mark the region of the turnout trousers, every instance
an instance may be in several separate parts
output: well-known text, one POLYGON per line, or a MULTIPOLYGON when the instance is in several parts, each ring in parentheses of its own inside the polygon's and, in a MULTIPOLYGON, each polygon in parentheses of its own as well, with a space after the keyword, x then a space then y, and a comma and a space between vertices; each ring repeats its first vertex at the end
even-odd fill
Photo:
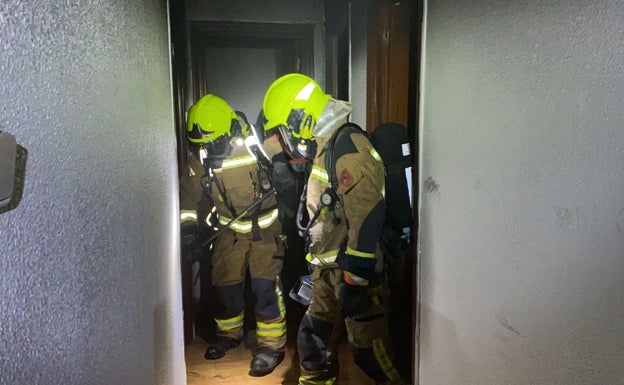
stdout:
POLYGON ((249 268, 251 279, 251 288, 257 300, 255 310, 257 326, 256 330, 258 346, 279 350, 284 347, 286 340, 285 309, 281 284, 279 276, 283 265, 284 249, 282 242, 278 237, 281 232, 281 223, 277 221, 261 232, 261 239, 252 241, 252 233, 238 233, 228 229, 217 238, 212 260, 212 278, 221 306, 215 317, 217 328, 217 335, 241 340, 243 333, 245 301, 244 296, 244 286, 247 268, 249 268))
POLYGON ((342 279, 343 271, 339 268, 323 268, 315 267, 311 277, 314 285, 311 303, 301 322, 297 340, 301 372, 299 385, 330 385, 335 383, 338 374, 337 335, 346 327, 349 346, 355 362, 367 375, 380 384, 391 384, 400 381, 400 377, 391 360, 393 354, 388 327, 388 312, 384 297, 389 293, 384 284, 371 287, 368 292, 372 300, 368 310, 357 316, 343 318, 340 311, 339 296, 343 284, 342 279))

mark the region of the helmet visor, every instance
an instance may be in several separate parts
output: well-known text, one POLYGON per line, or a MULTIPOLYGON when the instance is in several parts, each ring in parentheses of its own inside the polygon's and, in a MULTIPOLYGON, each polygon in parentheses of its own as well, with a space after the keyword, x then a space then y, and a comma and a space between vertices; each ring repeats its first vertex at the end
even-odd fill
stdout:
POLYGON ((314 140, 294 137, 291 130, 282 125, 278 126, 280 135, 279 136, 282 147, 289 155, 292 159, 300 159, 302 158, 313 159, 316 152, 316 144, 314 140))

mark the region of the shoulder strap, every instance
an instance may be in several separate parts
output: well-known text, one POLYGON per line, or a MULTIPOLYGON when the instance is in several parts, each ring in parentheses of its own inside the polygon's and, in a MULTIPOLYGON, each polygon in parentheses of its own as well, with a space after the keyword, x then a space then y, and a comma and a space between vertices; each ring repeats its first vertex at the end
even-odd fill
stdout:
POLYGON ((334 151, 336 143, 344 137, 356 132, 364 135, 368 138, 368 134, 359 126, 353 123, 347 123, 339 127, 325 147, 325 168, 328 174, 329 187, 334 190, 337 188, 338 184, 336 173, 336 166, 335 151, 334 151))
POLYGON ((223 202, 234 218, 238 216, 233 206, 229 200, 228 200, 226 192, 225 187, 220 184, 214 172, 212 172, 212 174, 210 178, 210 182, 214 183, 223 202))

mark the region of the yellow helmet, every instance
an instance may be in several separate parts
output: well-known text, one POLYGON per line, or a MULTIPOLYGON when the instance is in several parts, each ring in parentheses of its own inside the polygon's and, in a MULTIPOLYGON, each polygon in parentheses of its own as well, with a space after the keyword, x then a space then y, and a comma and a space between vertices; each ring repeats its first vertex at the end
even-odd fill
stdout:
POLYGON ((309 77, 298 73, 292 73, 283 76, 274 81, 266 92, 263 103, 263 125, 265 131, 279 129, 285 148, 292 156, 308 158, 313 157, 313 143, 314 138, 312 131, 321 114, 330 98, 322 89, 316 81, 309 77))
POLYGON ((228 103, 224 99, 212 94, 207 94, 198 100, 189 110, 187 121, 187 136, 189 141, 195 144, 206 144, 214 141, 225 135, 229 137, 239 134, 236 128, 239 124, 236 113, 228 103))

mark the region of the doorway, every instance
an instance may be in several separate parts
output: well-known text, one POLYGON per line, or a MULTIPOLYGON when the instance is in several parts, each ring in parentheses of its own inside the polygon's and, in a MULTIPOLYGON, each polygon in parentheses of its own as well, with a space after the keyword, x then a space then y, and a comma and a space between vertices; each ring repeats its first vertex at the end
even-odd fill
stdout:
MULTIPOLYGON (((185 31, 188 42, 176 44, 175 53, 184 51, 188 60, 183 68, 186 84, 180 80, 177 94, 186 99, 176 104, 183 111, 176 114, 185 117, 185 112, 193 102, 206 93, 215 93, 229 101, 235 109, 243 111, 251 122, 255 124, 265 90, 274 79, 287 72, 300 72, 314 77, 314 25, 226 21, 189 21, 185 31)), ((367 71, 367 104, 366 126, 370 129, 385 121, 395 121, 407 126, 415 161, 412 186, 418 186, 417 144, 418 101, 417 82, 419 71, 420 12, 417 4, 407 1, 368 0, 367 71)), ((350 7, 361 6, 351 1, 337 0, 326 6, 325 45, 327 62, 324 69, 326 90, 341 99, 348 100, 350 79, 350 42, 349 21, 350 7)), ((393 325, 401 342, 397 350, 404 358, 404 364, 414 377, 417 372, 417 347, 415 342, 417 331, 416 255, 415 251, 417 228, 416 221, 412 233, 411 251, 402 254, 394 272, 397 276, 393 290, 397 299, 410 299, 401 302, 402 308, 393 325)), ((285 266, 284 287, 289 288, 300 273, 301 265, 285 266)), ((304 261, 303 246, 292 225, 292 250, 296 250, 293 260, 304 261)), ((178 123, 181 145, 186 145, 184 118, 178 123)), ((186 147, 180 148, 182 158, 186 147)), ((297 331, 290 328, 289 333, 297 331)))

